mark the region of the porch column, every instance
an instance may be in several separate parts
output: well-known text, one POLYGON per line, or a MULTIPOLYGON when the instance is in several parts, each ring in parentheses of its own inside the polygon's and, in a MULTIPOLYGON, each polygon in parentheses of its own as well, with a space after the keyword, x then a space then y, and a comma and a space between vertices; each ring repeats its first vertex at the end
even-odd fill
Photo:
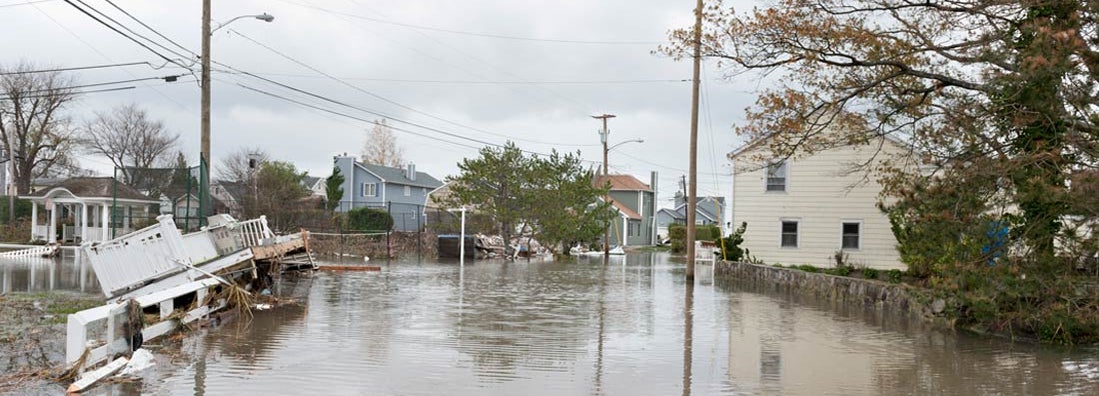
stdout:
POLYGON ((47 237, 47 243, 56 243, 56 226, 58 206, 55 202, 51 208, 47 208, 50 212, 49 225, 48 229, 49 233, 47 237))
POLYGON ((623 220, 622 237, 622 241, 621 246, 625 248, 628 244, 629 230, 628 226, 629 222, 629 218, 624 216, 623 220))
POLYGON ((81 204, 81 220, 80 224, 81 230, 81 243, 88 242, 88 230, 89 232, 88 223, 88 210, 87 203, 85 202, 81 204))
POLYGON ((36 240, 36 234, 38 223, 37 204, 35 201, 31 201, 32 205, 31 221, 32 225, 31 232, 31 241, 36 240))
POLYGON ((108 223, 109 223, 109 208, 107 204, 103 204, 100 208, 101 214, 101 222, 102 232, 100 241, 105 241, 110 239, 108 223))

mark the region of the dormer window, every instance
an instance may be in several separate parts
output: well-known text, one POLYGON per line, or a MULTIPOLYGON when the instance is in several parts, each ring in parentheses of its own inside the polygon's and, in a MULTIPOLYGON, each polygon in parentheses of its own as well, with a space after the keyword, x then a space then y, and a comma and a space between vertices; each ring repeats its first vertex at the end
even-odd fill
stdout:
POLYGON ((766 192, 782 192, 786 191, 787 165, 787 161, 784 160, 780 161, 774 162, 767 166, 766 183, 766 192))

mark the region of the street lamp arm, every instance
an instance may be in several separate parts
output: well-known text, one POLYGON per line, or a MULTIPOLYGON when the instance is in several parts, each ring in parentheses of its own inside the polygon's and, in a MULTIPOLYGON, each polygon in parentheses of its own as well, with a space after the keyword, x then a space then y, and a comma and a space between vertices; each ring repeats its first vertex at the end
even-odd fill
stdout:
POLYGON ((272 15, 265 13, 261 14, 251 15, 244 15, 235 17, 225 22, 218 24, 217 27, 213 28, 210 33, 211 34, 237 20, 245 18, 253 18, 267 22, 271 22, 275 19, 272 15))
POLYGON ((630 140, 624 141, 613 145, 608 148, 607 147, 607 151, 611 151, 615 148, 628 143, 642 143, 645 141, 642 139, 634 139, 630 140))

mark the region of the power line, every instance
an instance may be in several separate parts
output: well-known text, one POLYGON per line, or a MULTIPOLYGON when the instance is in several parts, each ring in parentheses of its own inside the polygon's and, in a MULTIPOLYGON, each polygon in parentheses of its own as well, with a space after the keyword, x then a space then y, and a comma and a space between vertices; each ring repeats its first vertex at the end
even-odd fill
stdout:
MULTIPOLYGON (((446 80, 432 80, 385 78, 357 77, 337 77, 344 80, 379 82, 408 83, 472 85, 588 85, 611 84, 634 84, 657 83, 675 83, 690 82, 690 79, 648 79, 626 80, 554 80, 530 81, 512 80, 508 81, 446 80)), ((314 78, 328 78, 324 76, 296 73, 262 72, 255 72, 255 74, 268 76, 314 78)), ((229 71, 215 70, 225 73, 230 73, 229 71)))
POLYGON ((117 5, 111 0, 106 0, 106 2, 116 9, 124 14, 158 36, 166 40, 170 43, 176 46, 189 53, 193 56, 199 56, 197 54, 180 44, 171 39, 145 23, 117 5))
POLYGON ((425 26, 392 21, 328 9, 308 4, 302 4, 284 0, 279 0, 281 2, 302 7, 311 8, 319 11, 368 21, 383 24, 398 26, 414 29, 440 32, 452 34, 509 40, 539 42, 594 45, 651 45, 660 44, 660 42, 652 41, 598 41, 542 38, 474 32, 456 30, 425 26))
MULTIPOLYGON (((97 17, 74 3, 70 0, 63 0, 68 4, 82 13, 104 26, 135 43, 168 62, 174 63, 186 69, 190 68, 164 55, 138 40, 128 35, 117 28, 97 17)), ((103 13, 88 5, 81 0, 75 0, 89 8, 106 17, 103 13)), ((121 24, 118 24, 129 31, 133 31, 121 24)), ((183 56, 170 50, 169 51, 178 56, 183 56)), ((164 46, 155 43, 153 44, 164 48, 164 46)), ((135 33, 134 34, 140 37, 145 38, 135 33)))
MULTIPOLYGON (((352 115, 318 106, 260 89, 252 87, 242 83, 237 83, 236 85, 245 89, 302 106, 327 113, 359 121, 370 124, 374 124, 374 121, 352 115)), ((458 146, 479 150, 480 147, 473 146, 466 144, 447 140, 394 126, 388 126, 395 130, 430 139, 458 146)), ((494 145, 489 143, 484 143, 488 145, 494 145)))
MULTIPOLYGON (((48 13, 44 11, 37 5, 29 3, 41 14, 81 43, 104 59, 110 62, 117 62, 105 54, 93 45, 77 34, 64 24, 59 21, 48 13)), ((173 103, 181 109, 187 110, 187 107, 175 99, 165 94, 152 86, 146 84, 144 86, 148 87, 162 97, 173 103)), ((124 68, 123 67, 122 71, 131 76, 136 78, 135 74, 124 68)), ((163 68, 164 66, 152 67, 155 69, 163 68)))
MULTIPOLYGON (((127 86, 125 87, 118 87, 94 90, 76 91, 70 93, 76 95, 94 93, 110 92, 126 90, 135 89, 135 86, 127 86)), ((43 95, 20 96, 19 99, 30 99, 48 97, 53 94, 47 94, 43 95)), ((9 97, 0 97, 0 100, 12 100, 12 97, 8 96, 9 97)))
POLYGON ((26 1, 18 3, 15 3, 0 5, 0 8, 3 8, 19 6, 30 5, 52 1, 55 1, 53 0, 39 0, 35 1, 26 1))
POLYGON ((47 69, 31 70, 23 71, 19 70, 15 71, 0 72, 0 75, 9 75, 30 74, 54 72, 95 69, 130 66, 137 65, 147 65, 155 69, 159 69, 148 62, 128 62, 126 63, 119 63, 96 65, 59 68, 47 69))
POLYGON ((437 116, 400 103, 359 87, 329 74, 258 41, 248 36, 234 30, 229 31, 288 60, 362 93, 399 107, 430 118, 460 127, 488 134, 515 140, 525 141, 533 143, 549 145, 570 146, 594 146, 537 141, 531 139, 519 138, 466 125, 437 116))
POLYGON ((34 94, 42 92, 46 92, 57 91, 61 89, 67 90, 74 89, 96 87, 129 83, 153 80, 163 80, 169 82, 175 82, 178 77, 182 77, 187 75, 175 75, 171 76, 138 78, 132 79, 115 81, 95 83, 61 87, 52 89, 45 89, 22 92, 28 94, 34 94))

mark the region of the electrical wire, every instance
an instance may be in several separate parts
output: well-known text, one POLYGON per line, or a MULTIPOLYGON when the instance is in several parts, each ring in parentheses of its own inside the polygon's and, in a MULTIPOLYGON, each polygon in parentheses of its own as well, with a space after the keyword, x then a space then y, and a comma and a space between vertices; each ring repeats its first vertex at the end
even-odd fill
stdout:
POLYGON ((0 75, 9 75, 30 74, 54 72, 84 70, 131 66, 138 65, 146 65, 154 69, 160 69, 167 65, 167 64, 158 67, 147 61, 142 61, 140 62, 134 62, 118 63, 97 65, 81 66, 59 68, 31 70, 23 71, 19 70, 13 71, 0 72, 0 75))
POLYGON ((0 8, 5 8, 10 7, 30 5, 52 1, 55 1, 53 0, 39 0, 35 1, 27 1, 16 3, 6 4, 0 5, 0 8))
MULTIPOLYGON (((178 65, 183 68, 190 69, 190 67, 184 65, 164 55, 138 40, 126 34, 117 28, 104 21, 72 2, 72 0, 63 0, 68 4, 82 13, 91 18, 95 21, 151 52, 164 60, 178 65)), ((87 5, 80 0, 76 0, 82 4, 87 5)), ((94 10, 94 7, 88 7, 94 10)))
POLYGON ((106 2, 119 11, 153 33, 186 52, 190 53, 193 56, 197 57, 200 56, 184 46, 176 42, 145 23, 114 3, 112 0, 106 0, 106 2))
POLYGON ((661 42, 651 41, 601 41, 558 39, 528 37, 487 33, 472 32, 426 26, 412 24, 392 21, 339 11, 316 6, 309 4, 304 4, 283 0, 278 1, 296 6, 314 9, 323 12, 377 23, 397 26, 419 30, 432 31, 460 35, 499 39, 522 41, 573 44, 598 45, 652 45, 661 44, 661 42))
MULTIPOLYGON (((135 86, 128 86, 124 87, 118 87, 102 89, 92 90, 78 91, 74 91, 69 94, 76 95, 94 93, 110 92, 134 89, 137 87, 135 86)), ((23 96, 18 97, 18 99, 29 99, 49 97, 56 94, 51 93, 51 94, 23 96)), ((0 100, 14 100, 9 96, 7 97, 0 97, 0 100)))
POLYGON ((539 141, 531 139, 514 137, 509 135, 493 132, 470 126, 443 118, 427 112, 411 107, 364 89, 339 78, 329 74, 273 48, 237 31, 230 29, 231 32, 277 55, 330 79, 350 88, 368 95, 382 101, 412 112, 446 123, 471 130, 509 139, 547 145, 570 146, 595 146, 594 144, 588 145, 567 144, 561 143, 539 141))

